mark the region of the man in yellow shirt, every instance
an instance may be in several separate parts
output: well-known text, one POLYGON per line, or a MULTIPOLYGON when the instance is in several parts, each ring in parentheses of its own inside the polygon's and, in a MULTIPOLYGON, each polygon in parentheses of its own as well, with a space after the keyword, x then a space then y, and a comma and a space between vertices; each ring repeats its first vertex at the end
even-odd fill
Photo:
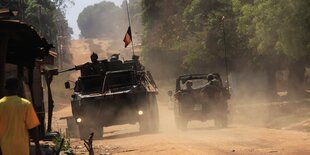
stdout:
POLYGON ((6 81, 5 88, 7 92, 7 96, 3 97, 0 101, 0 146, 3 155, 29 155, 29 137, 28 130, 35 143, 36 147, 36 154, 41 155, 41 153, 38 136, 39 132, 38 128, 39 122, 38 118, 31 103, 27 100, 23 98, 16 96, 19 88, 19 81, 15 78, 11 78, 6 81))

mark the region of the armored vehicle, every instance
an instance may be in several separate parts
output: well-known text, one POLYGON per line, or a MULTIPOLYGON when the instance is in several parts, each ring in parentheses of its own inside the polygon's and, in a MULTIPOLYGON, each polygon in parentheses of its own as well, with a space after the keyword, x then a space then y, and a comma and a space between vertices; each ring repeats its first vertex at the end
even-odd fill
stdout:
MULTIPOLYGON (((156 95, 158 92, 157 87, 149 71, 144 71, 144 67, 140 63, 137 56, 134 55, 132 60, 122 61, 118 59, 118 55, 112 55, 111 59, 99 61, 94 64, 94 62, 75 67, 81 71, 81 75, 75 83, 74 91, 72 97, 71 103, 73 116, 77 123, 81 139, 84 139, 88 137, 89 133, 94 132, 96 138, 101 138, 103 134, 103 127, 124 124, 134 124, 139 122, 141 132, 154 132, 158 131, 159 122, 156 95), (92 67, 92 72, 89 71, 92 67)), ((69 83, 65 82, 66 88, 70 87, 69 83)))
POLYGON ((205 121, 210 120, 214 120, 217 127, 227 127, 227 116, 228 112, 226 100, 229 98, 229 93, 226 88, 221 85, 221 80, 219 76, 218 77, 212 74, 189 74, 181 76, 176 79, 176 89, 174 95, 170 90, 169 95, 174 97, 174 111, 176 124, 178 128, 182 130, 186 129, 189 121, 196 120, 205 121))

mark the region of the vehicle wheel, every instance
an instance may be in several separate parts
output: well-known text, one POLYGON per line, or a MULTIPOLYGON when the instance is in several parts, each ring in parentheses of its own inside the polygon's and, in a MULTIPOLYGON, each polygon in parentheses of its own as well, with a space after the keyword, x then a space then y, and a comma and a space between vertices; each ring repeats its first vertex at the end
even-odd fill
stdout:
POLYGON ((94 132, 94 138, 97 139, 102 139, 103 135, 103 127, 101 126, 97 126, 92 128, 92 132, 94 132))
POLYGON ((174 113, 176 125, 178 129, 182 130, 186 130, 187 128, 188 120, 184 118, 181 114, 181 110, 180 108, 181 108, 179 104, 177 103, 175 103, 174 108, 174 113))
POLYGON ((144 117, 143 115, 139 122, 139 125, 140 129, 139 129, 141 133, 148 133, 149 131, 150 126, 149 123, 149 119, 145 117, 149 117, 148 114, 144 114, 144 117))
POLYGON ((187 129, 187 125, 188 121, 187 120, 183 118, 179 118, 178 123, 179 121, 179 129, 182 130, 186 130, 187 129))
POLYGON ((75 120, 72 116, 71 118, 67 118, 67 125, 66 132, 69 136, 71 138, 79 138, 79 132, 78 125, 77 125, 75 120))
POLYGON ((78 125, 79 132, 80 138, 81 139, 88 139, 88 138, 91 133, 90 129, 87 125, 83 125, 82 124, 78 125))
POLYGON ((217 116, 218 117, 214 119, 215 125, 215 127, 222 128, 226 128, 227 126, 227 122, 228 120, 226 112, 225 114, 220 114, 217 116))
POLYGON ((151 118, 150 123, 151 121, 150 128, 150 132, 155 133, 159 131, 159 114, 157 100, 155 94, 151 94, 150 97, 150 110, 151 118))
POLYGON ((148 97, 148 105, 147 109, 144 113, 139 123, 140 127, 140 132, 145 133, 154 133, 158 132, 159 128, 159 120, 158 107, 156 98, 155 94, 149 94, 148 97))

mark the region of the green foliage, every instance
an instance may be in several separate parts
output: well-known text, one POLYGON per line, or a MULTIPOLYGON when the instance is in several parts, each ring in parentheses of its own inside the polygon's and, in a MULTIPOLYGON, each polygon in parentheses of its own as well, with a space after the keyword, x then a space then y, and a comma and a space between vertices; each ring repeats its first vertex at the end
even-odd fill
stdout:
POLYGON ((62 11, 65 12, 65 8, 66 9, 70 6, 76 5, 75 4, 73 0, 54 0, 55 3, 57 8, 61 8, 62 11))
MULTIPOLYGON (((62 44, 63 50, 67 51, 68 46, 70 43, 71 35, 74 31, 69 27, 68 22, 65 17, 65 10, 68 6, 68 4, 73 4, 73 1, 69 0, 24 0, 22 4, 22 10, 19 16, 23 21, 35 27, 35 28, 42 36, 46 38, 48 42, 53 43, 55 47, 60 47, 57 45, 62 44)), ((70 59, 69 54, 65 52, 67 63, 70 59)), ((58 52, 59 48, 55 50, 58 52)))
MULTIPOLYGON (((143 52, 147 53, 154 47, 158 47, 165 51, 172 51, 182 53, 178 55, 182 63, 176 66, 182 69, 192 72, 204 71, 208 68, 212 70, 218 69, 223 71, 225 55, 223 36, 223 25, 222 17, 226 16, 227 19, 225 23, 226 39, 227 39, 226 44, 230 57, 236 57, 242 47, 241 41, 241 37, 236 32, 236 24, 230 0, 211 0, 207 1, 203 0, 195 0, 191 1, 179 0, 172 1, 164 0, 154 2, 145 0, 143 4, 144 16, 144 22, 145 28, 144 45, 145 47, 143 52), (154 17, 151 15, 157 15, 154 17)), ((230 66, 234 65, 231 60, 230 66)))
POLYGON ((240 1, 235 0, 235 4, 239 5, 241 14, 238 18, 239 22, 239 31, 247 35, 249 39, 249 46, 254 49, 258 52, 262 54, 270 55, 274 55, 285 54, 289 58, 295 59, 299 59, 308 55, 309 55, 310 46, 309 45, 310 41, 309 34, 310 13, 309 9, 310 5, 309 1, 305 0, 294 1, 294 0, 275 1, 261 0, 257 0, 252 3, 247 3, 242 5, 240 1))
MULTIPOLYGON (((213 70, 220 71, 224 69, 225 52, 224 47, 226 46, 227 51, 228 65, 230 70, 238 70, 259 68, 271 66, 278 68, 282 66, 284 62, 291 60, 299 60, 310 55, 310 33, 310 2, 306 0, 285 0, 281 1, 259 0, 194 0, 190 1, 182 0, 142 0, 143 16, 143 23, 145 27, 144 36, 144 46, 143 53, 147 64, 152 65, 153 61, 152 58, 146 58, 149 55, 156 55, 155 48, 160 51, 177 52, 178 59, 182 60, 180 64, 174 64, 180 69, 185 69, 185 72, 195 72, 205 70, 211 71, 213 70), (224 46, 223 25, 222 16, 225 16, 225 36, 226 42, 224 46)), ((156 52, 161 54, 167 55, 161 52, 156 52)))
POLYGON ((71 146, 70 137, 69 137, 64 134, 60 134, 60 135, 54 138, 53 141, 53 142, 55 146, 54 145, 53 150, 58 150, 60 149, 62 151, 66 151, 71 149, 71 146), (64 140, 62 145, 61 147, 62 140, 64 140))

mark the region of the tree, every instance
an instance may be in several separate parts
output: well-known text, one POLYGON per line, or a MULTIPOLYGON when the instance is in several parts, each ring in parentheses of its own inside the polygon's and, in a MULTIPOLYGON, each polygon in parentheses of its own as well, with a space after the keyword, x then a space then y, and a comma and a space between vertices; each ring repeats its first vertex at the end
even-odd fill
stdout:
MULTIPOLYGON (((45 37, 47 40, 55 45, 55 47, 59 47, 59 44, 62 44, 63 49, 62 49, 65 54, 65 61, 70 63, 71 55, 67 52, 70 43, 71 35, 73 32, 69 26, 67 21, 65 17, 65 11, 68 3, 72 4, 70 0, 58 0, 54 1, 48 0, 25 0, 22 6, 23 10, 24 9, 20 15, 23 15, 22 20, 29 24, 33 26, 39 31, 41 35, 45 37)), ((60 50, 59 48, 56 50, 60 50)))
POLYGON ((127 26, 125 26, 127 22, 126 17, 121 8, 117 6, 113 3, 111 2, 103 1, 103 2, 90 6, 86 7, 79 15, 77 22, 79 27, 81 31, 81 35, 86 38, 98 38, 103 37, 116 38, 120 38, 120 36, 123 36, 127 26))
MULTIPOLYGON (((182 15, 184 8, 188 2, 181 0, 176 1, 162 0, 142 0, 143 20, 144 29, 143 42, 143 49, 142 54, 147 67, 153 71, 156 76, 156 72, 161 73, 163 65, 166 69, 168 71, 163 74, 159 74, 168 77, 172 77, 183 72, 182 63, 182 59, 185 53, 183 49, 182 51, 180 42, 184 39, 182 34, 186 33, 183 26, 182 15), (181 3, 184 1, 185 3, 181 3)), ((158 77, 155 78, 165 78, 164 76, 158 77)))
POLYGON ((238 61, 231 61, 236 58, 244 60, 248 60, 249 54, 245 54, 242 38, 237 34, 235 17, 230 0, 213 0, 209 1, 201 0, 195 0, 191 1, 181 0, 170 1, 166 0, 156 1, 145 1, 142 2, 144 11, 143 15, 145 28, 144 44, 144 49, 143 53, 147 63, 151 64, 155 61, 161 61, 163 60, 153 59, 155 54, 150 54, 157 51, 152 49, 154 49, 171 52, 179 53, 174 55, 176 55, 180 61, 175 61, 180 64, 175 65, 184 73, 189 72, 224 71, 225 67, 225 57, 223 37, 223 25, 222 17, 226 16, 225 26, 226 38, 227 41, 225 46, 229 49, 228 56, 230 61, 228 62, 231 69, 236 69, 239 64, 238 61), (150 58, 148 62, 148 57, 150 58))
POLYGON ((283 60, 287 60, 285 65, 290 71, 289 82, 290 86, 289 90, 290 94, 301 94, 301 86, 305 70, 306 58, 309 57, 310 43, 309 33, 310 13, 309 9, 310 5, 309 1, 303 0, 298 1, 290 0, 285 0, 280 2, 276 1, 260 0, 255 0, 251 2, 245 2, 238 0, 234 0, 234 4, 238 4, 240 7, 239 30, 248 36, 249 47, 255 50, 258 54, 268 58, 269 62, 266 64, 270 64, 266 68, 276 70, 283 66, 283 60))

